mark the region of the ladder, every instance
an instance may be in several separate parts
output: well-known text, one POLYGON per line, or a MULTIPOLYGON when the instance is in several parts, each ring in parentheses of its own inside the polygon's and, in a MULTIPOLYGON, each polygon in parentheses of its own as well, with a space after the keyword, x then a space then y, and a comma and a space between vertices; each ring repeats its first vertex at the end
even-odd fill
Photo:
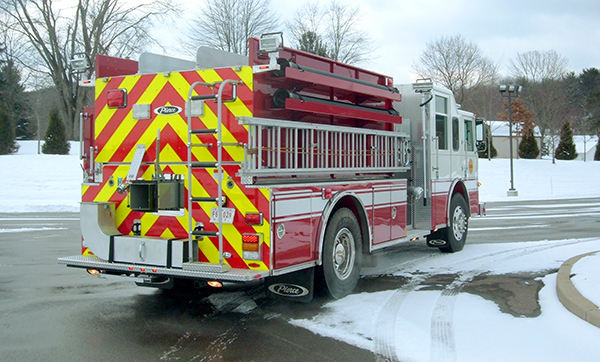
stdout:
POLYGON ((231 84, 233 88, 232 98, 225 101, 236 101, 236 86, 243 83, 239 81, 228 79, 220 82, 208 83, 200 81, 194 82, 189 88, 186 106, 188 132, 187 155, 187 163, 188 173, 187 177, 188 199, 188 236, 189 256, 188 263, 184 264, 184 269, 192 269, 197 271, 224 272, 229 268, 224 262, 223 232, 223 208, 225 201, 223 194, 223 169, 224 163, 222 159, 223 144, 222 139, 222 124, 223 90, 227 84, 231 84), (213 129, 192 129, 192 101, 214 100, 218 101, 217 128, 213 129), (218 191, 216 196, 204 197, 195 197, 192 191, 192 169, 213 169, 218 191), (217 221, 218 231, 206 231, 201 227, 193 226, 193 203, 217 203, 217 221), (217 161, 193 161, 192 152, 193 147, 207 147, 203 144, 192 144, 192 135, 200 135, 203 134, 212 134, 217 136, 217 161), (219 248, 219 265, 198 263, 198 238, 202 239, 205 237, 217 237, 219 248), (202 95, 192 95, 196 86, 205 86, 213 90, 212 94, 202 95), (213 92, 218 84, 218 92, 213 92))
POLYGON ((245 156, 241 169, 242 183, 251 183, 253 178, 264 176, 315 175, 320 174, 376 174, 402 172, 409 169, 410 155, 409 135, 398 132, 366 129, 251 117, 238 117, 239 123, 248 127, 248 143, 245 149, 245 156))

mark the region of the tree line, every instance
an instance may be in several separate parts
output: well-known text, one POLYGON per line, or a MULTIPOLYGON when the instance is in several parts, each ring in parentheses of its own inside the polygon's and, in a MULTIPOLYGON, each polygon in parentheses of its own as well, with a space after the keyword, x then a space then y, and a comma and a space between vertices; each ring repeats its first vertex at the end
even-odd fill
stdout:
MULTIPOLYGON (((158 45, 149 30, 159 22, 177 19, 183 10, 166 0, 153 0, 142 4, 116 0, 79 0, 69 8, 51 0, 0 0, 0 40, 2 75, 0 87, 13 87, 11 99, 3 96, 0 103, 0 132, 1 152, 15 150, 14 139, 30 138, 37 132, 27 102, 23 101, 24 84, 34 84, 36 88, 53 86, 59 95, 56 106, 63 118, 67 139, 76 139, 78 135, 78 116, 84 105, 93 102, 92 90, 78 86, 80 77, 93 77, 95 54, 132 58, 153 45, 158 45), (72 57, 84 57, 89 65, 82 73, 76 72, 69 66, 72 57), (6 116, 10 121, 1 121, 6 116)), ((526 138, 533 127, 537 126, 544 140, 558 138, 566 121, 579 134, 600 135, 600 76, 596 68, 585 69, 579 74, 568 71, 566 59, 553 51, 535 51, 519 54, 511 60, 507 77, 500 77, 497 64, 484 55, 478 46, 459 35, 442 37, 428 43, 413 68, 418 77, 430 78, 452 90, 458 102, 486 119, 499 119, 506 113, 497 86, 503 82, 523 85, 522 104, 514 103, 530 113, 529 118, 518 122, 522 138, 526 138)), ((361 25, 359 9, 335 0, 326 3, 314 1, 301 5, 290 20, 282 24, 270 5, 271 0, 203 0, 194 12, 194 23, 189 25, 187 31, 190 36, 181 44, 192 53, 198 46, 203 45, 244 55, 248 54, 247 39, 286 27, 292 47, 349 64, 362 63, 373 50, 370 35, 361 25)), ((557 151, 542 147, 547 153, 557 151)))

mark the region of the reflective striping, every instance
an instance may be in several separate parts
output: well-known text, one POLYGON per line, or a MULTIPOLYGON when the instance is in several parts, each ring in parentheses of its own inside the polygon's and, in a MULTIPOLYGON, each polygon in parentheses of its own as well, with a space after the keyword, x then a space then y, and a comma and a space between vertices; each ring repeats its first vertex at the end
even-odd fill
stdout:
MULTIPOLYGON (((172 105, 184 108, 190 84, 195 81, 216 82, 226 79, 242 79, 245 83, 238 88, 238 100, 223 104, 223 143, 235 144, 247 141, 247 127, 238 124, 236 117, 252 116, 252 67, 243 67, 238 70, 231 68, 226 69, 173 72, 167 77, 162 74, 118 77, 97 83, 96 92, 96 145, 100 148, 95 160, 104 163, 104 181, 101 185, 82 188, 83 199, 89 201, 112 201, 116 203, 115 221, 121 233, 129 233, 134 220, 140 218, 142 225, 142 235, 170 238, 187 238, 188 210, 177 216, 163 215, 159 213, 144 213, 131 210, 126 195, 117 193, 118 179, 125 179, 137 144, 145 144, 146 150, 137 178, 151 180, 155 172, 154 161, 156 157, 156 131, 160 128, 160 162, 164 173, 172 173, 187 176, 187 118, 183 112, 172 115, 151 114, 151 119, 134 121, 130 109, 133 104, 151 104, 152 111, 160 106, 172 105), (106 106, 106 90, 114 88, 125 88, 128 92, 128 107, 123 109, 111 109, 106 106), (112 177, 113 186, 109 186, 107 181, 112 177), (124 163, 124 165, 110 165, 110 163, 124 163)), ((259 269, 269 269, 270 241, 269 207, 270 190, 247 188, 236 177, 240 166, 224 166, 223 195, 228 199, 228 206, 236 209, 236 223, 223 225, 224 248, 232 257, 224 260, 235 268, 251 268, 246 264, 260 265, 259 269), (242 260, 241 235, 246 232, 263 234, 262 245, 264 262, 242 260), (243 217, 246 212, 261 212, 266 216, 262 226, 246 226, 243 217), (230 180, 234 182, 227 187, 226 183, 230 180)), ((217 182, 211 169, 194 169, 192 173, 192 188, 194 197, 214 196, 217 191, 217 182)), ((192 161, 217 162, 217 135, 192 135, 192 144, 212 144, 214 147, 193 147, 192 152, 192 161)), ((192 119, 192 129, 217 128, 217 102, 206 101, 204 116, 192 119)), ((216 225, 210 223, 212 203, 195 203, 192 210, 193 223, 202 222, 208 231, 217 231, 216 225)), ((199 244, 200 260, 219 263, 218 242, 216 238, 204 238, 199 244)), ((241 162, 244 157, 244 147, 227 145, 223 147, 223 160, 241 162)), ((196 87, 195 94, 208 94, 211 90, 206 87, 196 87)))

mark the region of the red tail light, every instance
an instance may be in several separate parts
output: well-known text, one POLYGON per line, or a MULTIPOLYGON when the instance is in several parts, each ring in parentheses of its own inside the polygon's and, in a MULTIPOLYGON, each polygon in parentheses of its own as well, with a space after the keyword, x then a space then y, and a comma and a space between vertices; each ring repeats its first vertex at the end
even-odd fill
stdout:
POLYGON ((243 234, 242 237, 242 241, 243 243, 247 243, 258 244, 260 240, 260 236, 257 234, 243 234))

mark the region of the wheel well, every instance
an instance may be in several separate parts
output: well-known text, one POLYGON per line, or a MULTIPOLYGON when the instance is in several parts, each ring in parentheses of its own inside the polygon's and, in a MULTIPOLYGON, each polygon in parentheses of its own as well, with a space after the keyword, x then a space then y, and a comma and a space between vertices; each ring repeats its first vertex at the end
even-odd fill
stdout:
MULTIPOLYGON (((462 181, 457 181, 455 185, 451 194, 450 201, 454 194, 460 194, 464 199, 467 205, 467 216, 470 216, 470 204, 469 195, 467 189, 465 185, 462 181)), ((448 202, 448 207, 450 207, 450 202, 448 202)))
POLYGON ((352 211, 356 218, 358 222, 361 232, 363 251, 363 253, 367 252, 369 248, 370 235, 367 215, 365 210, 362 204, 354 197, 350 195, 346 195, 337 202, 332 209, 329 215, 329 219, 339 208, 347 208, 352 211))

